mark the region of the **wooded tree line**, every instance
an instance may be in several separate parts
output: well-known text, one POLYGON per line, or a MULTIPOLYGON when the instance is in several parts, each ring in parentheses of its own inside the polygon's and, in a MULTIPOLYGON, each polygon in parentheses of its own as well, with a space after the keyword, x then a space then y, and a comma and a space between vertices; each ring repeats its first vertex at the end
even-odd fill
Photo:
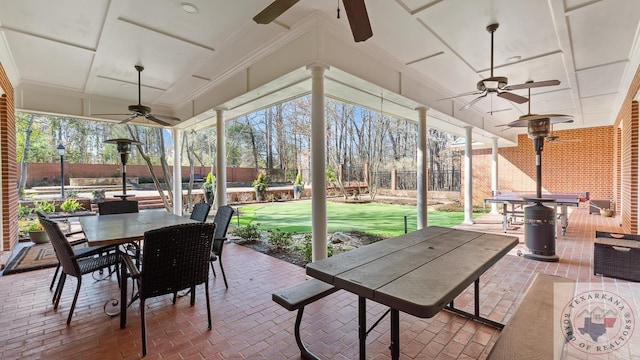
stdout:
MULTIPOLYGON (((172 163, 173 155, 171 132, 158 128, 97 122, 78 119, 36 114, 17 113, 17 162, 56 162, 59 158, 56 147, 60 143, 66 147, 65 160, 77 163, 99 163, 118 164, 120 160, 115 146, 105 145, 104 140, 112 138, 136 138, 144 144, 138 149, 134 149, 129 160, 129 164, 167 165, 172 163)), ((368 162, 370 183, 376 183, 375 176, 380 170, 415 170, 416 161, 417 124, 403 119, 395 119, 380 111, 384 109, 384 99, 379 109, 367 109, 327 97, 325 104, 326 124, 326 167, 334 171, 341 165, 354 169, 362 169, 368 162)), ((311 111, 310 96, 305 96, 226 122, 226 145, 228 166, 264 168, 278 180, 292 181, 298 169, 304 169, 303 177, 308 180, 310 167, 311 111), (284 170, 289 170, 285 177, 284 170)), ((213 127, 200 131, 185 131, 183 141, 183 165, 214 167, 216 154, 216 131, 213 127)), ((454 140, 453 136, 435 129, 429 129, 428 140, 429 169, 431 173, 460 168, 459 155, 447 145, 454 140)))

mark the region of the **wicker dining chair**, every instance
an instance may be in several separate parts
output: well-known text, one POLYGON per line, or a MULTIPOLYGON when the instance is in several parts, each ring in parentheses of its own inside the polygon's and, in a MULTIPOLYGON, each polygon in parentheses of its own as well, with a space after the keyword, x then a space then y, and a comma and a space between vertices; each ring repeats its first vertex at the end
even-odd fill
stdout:
POLYGON ((234 209, 228 205, 219 207, 214 218, 214 224, 216 225, 212 251, 211 250, 210 265, 215 278, 216 275, 213 263, 217 260, 220 266, 226 289, 228 285, 222 261, 222 255, 224 244, 227 239, 226 236, 227 230, 233 215, 234 209))
MULTIPOLYGON (((195 287, 203 283, 205 287, 208 322, 208 329, 211 329, 211 316, 208 281, 208 268, 209 254, 212 244, 215 226, 211 223, 190 223, 171 226, 146 232, 144 236, 142 262, 141 269, 137 268, 132 258, 126 254, 122 255, 123 266, 122 273, 121 299, 125 299, 127 295, 127 278, 131 278, 138 283, 140 306, 142 341, 142 351, 144 357, 147 353, 146 338, 145 301, 150 298, 173 293, 182 289, 191 288, 191 307, 195 302, 195 287)), ((126 306, 124 301, 121 310, 126 322, 126 306)))
MULTIPOLYGON (((102 246, 83 246, 87 244, 86 238, 80 238, 68 241, 73 250, 74 256, 79 258, 84 257, 88 257, 116 250, 116 247, 112 245, 102 246)), ((50 290, 53 290, 53 287, 60 271, 61 266, 59 262, 58 262, 50 284, 50 290)), ((38 209, 36 212, 38 219, 45 219, 53 221, 48 214, 38 209)), ((82 230, 64 233, 66 238, 83 233, 82 230)), ((55 292, 52 301, 55 301, 55 292)))
POLYGON ((75 254, 70 244, 59 227, 58 223, 46 218, 40 218, 39 220, 46 232, 54 248, 56 256, 61 266, 62 270, 54 296, 54 310, 57 310, 67 275, 72 276, 77 278, 77 284, 76 289, 67 320, 67 324, 70 324, 82 283, 82 276, 96 271, 114 266, 117 272, 119 259, 117 253, 114 252, 104 253, 102 249, 98 249, 94 254, 86 253, 79 256, 75 254))
POLYGON ((138 201, 132 200, 122 200, 120 201, 109 201, 98 203, 98 209, 100 215, 107 215, 129 213, 138 213, 139 211, 138 201))
POLYGON ((206 221, 211 208, 211 206, 207 203, 198 203, 194 205, 192 212, 189 219, 201 222, 205 222, 206 221))

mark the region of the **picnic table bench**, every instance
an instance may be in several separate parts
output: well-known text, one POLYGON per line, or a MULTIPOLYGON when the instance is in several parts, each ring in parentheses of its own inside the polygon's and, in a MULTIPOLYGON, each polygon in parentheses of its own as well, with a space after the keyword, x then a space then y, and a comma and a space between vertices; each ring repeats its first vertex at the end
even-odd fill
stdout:
POLYGON ((571 302, 574 296, 575 288, 575 281, 563 277, 538 273, 525 293, 516 311, 501 332, 499 337, 488 356, 490 360, 537 359, 543 360, 552 359, 559 359, 566 344, 566 340, 555 315, 561 313, 564 306, 571 302), (565 284, 566 286, 555 287, 556 284, 565 284))
POLYGON ((301 339, 300 332, 300 326, 305 306, 318 300, 338 290, 339 289, 325 282, 315 279, 310 279, 288 288, 276 292, 272 294, 272 300, 279 304, 289 311, 298 310, 294 330, 296 342, 301 352, 301 357, 305 359, 320 360, 317 356, 309 351, 305 346, 301 339))

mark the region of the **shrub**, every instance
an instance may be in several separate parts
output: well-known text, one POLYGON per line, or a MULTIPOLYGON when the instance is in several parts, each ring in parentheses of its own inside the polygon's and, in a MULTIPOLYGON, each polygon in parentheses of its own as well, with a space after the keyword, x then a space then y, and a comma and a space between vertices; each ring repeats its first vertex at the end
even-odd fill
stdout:
POLYGON ((44 200, 40 202, 34 202, 34 211, 41 211, 47 213, 51 213, 55 212, 55 204, 44 200))
POLYGON ((69 198, 71 199, 78 198, 78 190, 74 189, 66 189, 64 193, 65 193, 65 198, 69 198))
POLYGON ((276 250, 287 250, 293 243, 292 234, 284 232, 279 229, 276 229, 269 232, 268 238, 269 242, 273 245, 276 250))
POLYGON ((256 191, 263 192, 267 190, 268 186, 266 176, 265 174, 261 172, 258 176, 253 182, 252 185, 256 190, 256 191))
POLYGON ((72 199, 67 199, 60 205, 60 209, 65 212, 73 212, 78 211, 83 209, 82 205, 78 200, 72 199))
MULTIPOLYGON (((303 239, 297 250, 300 254, 307 262, 311 262, 312 258, 312 234, 305 234, 303 239)), ((333 247, 330 243, 327 246, 328 257, 333 256, 333 247)))
POLYGON ((258 240, 262 237, 258 229, 258 224, 255 225, 251 224, 247 224, 246 226, 242 226, 235 228, 232 232, 232 234, 241 238, 248 241, 253 241, 258 240))
POLYGON ((32 214, 34 210, 31 207, 25 206, 19 203, 18 206, 18 217, 20 218, 24 218, 32 214))

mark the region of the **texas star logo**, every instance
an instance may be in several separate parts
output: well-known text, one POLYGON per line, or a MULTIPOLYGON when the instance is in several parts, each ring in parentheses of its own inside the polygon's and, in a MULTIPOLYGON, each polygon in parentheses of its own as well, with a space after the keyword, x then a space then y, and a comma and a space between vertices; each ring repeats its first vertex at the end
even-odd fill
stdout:
POLYGON ((565 306, 561 315, 561 326, 565 340, 575 348, 589 354, 605 354, 613 352, 621 348, 631 339, 635 326, 635 321, 633 312, 627 301, 615 294, 607 291, 597 291, 593 290, 577 295, 565 306))

